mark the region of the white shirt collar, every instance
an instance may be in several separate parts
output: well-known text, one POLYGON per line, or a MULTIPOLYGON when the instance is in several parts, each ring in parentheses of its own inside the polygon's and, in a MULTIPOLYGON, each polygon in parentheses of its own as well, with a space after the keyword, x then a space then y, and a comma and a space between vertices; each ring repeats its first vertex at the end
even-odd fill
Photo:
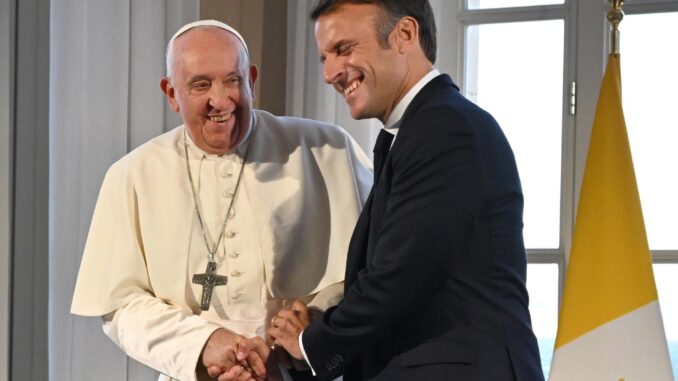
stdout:
POLYGON ((389 116, 384 126, 387 131, 395 135, 397 135, 399 127, 399 122, 408 106, 423 87, 440 74, 440 71, 434 68, 419 80, 405 95, 398 103, 389 116))

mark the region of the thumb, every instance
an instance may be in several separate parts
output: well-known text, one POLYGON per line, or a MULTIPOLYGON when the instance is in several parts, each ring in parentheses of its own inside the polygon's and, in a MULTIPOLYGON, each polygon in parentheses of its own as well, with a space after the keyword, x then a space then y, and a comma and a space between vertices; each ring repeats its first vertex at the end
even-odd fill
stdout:
POLYGON ((236 358, 239 362, 247 359, 249 353, 255 349, 255 346, 253 342, 248 340, 242 340, 237 344, 236 358))
POLYGON ((215 378, 222 374, 222 369, 218 366, 211 366, 207 368, 207 372, 210 377, 215 378))

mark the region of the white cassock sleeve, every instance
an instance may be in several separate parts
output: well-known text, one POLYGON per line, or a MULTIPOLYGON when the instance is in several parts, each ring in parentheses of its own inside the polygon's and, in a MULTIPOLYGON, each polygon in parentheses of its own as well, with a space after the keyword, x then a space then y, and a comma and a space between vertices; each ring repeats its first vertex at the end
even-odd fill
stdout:
POLYGON ((191 313, 175 307, 169 306, 153 296, 140 294, 134 300, 110 314, 103 316, 104 321, 103 328, 105 334, 129 356, 140 362, 169 376, 184 381, 191 381, 198 380, 195 371, 202 349, 210 336, 219 326, 191 313))
MULTIPOLYGON (((195 369, 203 347, 211 334, 220 326, 181 309, 167 305, 159 299, 149 295, 139 294, 131 302, 112 313, 103 316, 104 321, 103 328, 105 334, 129 356, 140 362, 169 376, 184 381, 192 381, 197 380, 195 369)), ((328 286, 317 293, 303 298, 313 310, 323 311, 341 300, 343 293, 343 282, 328 286)))

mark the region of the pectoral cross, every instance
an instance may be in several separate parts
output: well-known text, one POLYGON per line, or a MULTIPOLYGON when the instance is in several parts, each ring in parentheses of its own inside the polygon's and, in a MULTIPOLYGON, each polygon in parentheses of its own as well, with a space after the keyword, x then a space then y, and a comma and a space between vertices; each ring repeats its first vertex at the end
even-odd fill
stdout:
POLYGON ((217 265, 215 261, 209 261, 205 273, 201 274, 196 274, 193 276, 192 283, 202 285, 201 310, 206 311, 209 309, 212 293, 214 287, 227 284, 228 277, 217 275, 215 272, 217 265))

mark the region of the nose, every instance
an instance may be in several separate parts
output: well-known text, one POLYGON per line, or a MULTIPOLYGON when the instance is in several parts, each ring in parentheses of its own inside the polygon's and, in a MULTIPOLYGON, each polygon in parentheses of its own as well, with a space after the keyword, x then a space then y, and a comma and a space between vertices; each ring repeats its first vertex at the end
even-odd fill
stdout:
POLYGON ((341 79, 345 72, 343 62, 342 64, 341 60, 335 57, 326 57, 326 58, 323 64, 323 73, 324 79, 327 84, 335 84, 341 79))
POLYGON ((240 90, 227 87, 222 84, 215 81, 210 89, 209 101, 209 105, 214 109, 221 110, 227 109, 234 101, 232 98, 235 92, 240 90))

